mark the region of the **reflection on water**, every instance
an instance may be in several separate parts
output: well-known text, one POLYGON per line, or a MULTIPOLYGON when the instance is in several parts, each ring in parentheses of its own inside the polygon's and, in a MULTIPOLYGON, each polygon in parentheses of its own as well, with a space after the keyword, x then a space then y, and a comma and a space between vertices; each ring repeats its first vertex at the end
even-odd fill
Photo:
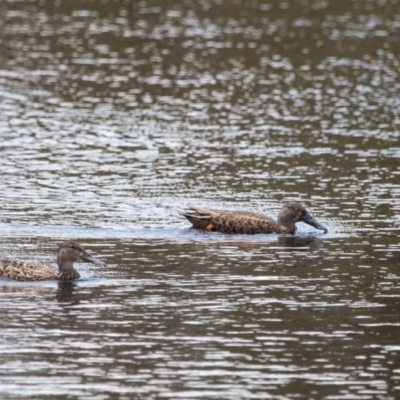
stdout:
POLYGON ((317 1, 287 2, 149 2, 22 2, 0 3, 0 149, 1 253, 22 259, 31 258, 53 263, 56 246, 65 239, 78 239, 108 264, 105 268, 84 264, 78 268, 83 278, 75 282, 0 283, 0 397, 119 399, 191 398, 214 399, 262 398, 393 399, 399 397, 398 343, 399 275, 399 127, 398 73, 400 61, 398 31, 399 12, 397 2, 367 0, 340 2, 317 1), (300 223, 297 236, 212 234, 191 231, 177 212, 188 204, 262 212, 275 218, 285 200, 299 200, 330 231, 325 236, 300 223))
POLYGON ((64 304, 73 304, 73 291, 75 286, 75 282, 58 282, 57 286, 56 297, 57 301, 64 304))

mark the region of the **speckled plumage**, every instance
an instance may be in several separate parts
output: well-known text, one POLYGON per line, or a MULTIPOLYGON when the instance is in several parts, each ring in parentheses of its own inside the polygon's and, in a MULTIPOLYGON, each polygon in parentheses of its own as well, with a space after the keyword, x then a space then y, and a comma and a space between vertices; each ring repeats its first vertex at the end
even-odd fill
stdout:
POLYGON ((6 278, 19 281, 32 281, 55 280, 65 281, 77 279, 81 276, 72 264, 80 259, 84 261, 104 266, 105 263, 93 257, 88 253, 78 244, 72 241, 68 241, 60 245, 57 257, 58 270, 55 268, 34 260, 17 260, 5 258, 0 258, 0 277, 6 278))
POLYGON ((289 234, 294 234, 296 230, 295 223, 301 221, 327 232, 326 228, 320 224, 308 213, 306 209, 296 202, 285 202, 276 221, 262 214, 244 211, 233 211, 212 209, 189 206, 187 211, 179 212, 192 223, 192 227, 195 229, 234 234, 255 234, 266 233, 289 234))

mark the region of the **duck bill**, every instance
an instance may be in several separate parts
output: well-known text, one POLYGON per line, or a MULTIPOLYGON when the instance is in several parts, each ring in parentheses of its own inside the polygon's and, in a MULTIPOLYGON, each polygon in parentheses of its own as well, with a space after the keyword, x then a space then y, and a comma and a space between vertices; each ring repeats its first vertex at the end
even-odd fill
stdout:
POLYGON ((303 219, 302 221, 316 228, 316 229, 323 230, 325 234, 326 233, 328 232, 327 228, 322 225, 317 221, 309 214, 307 212, 307 214, 303 219))
POLYGON ((106 263, 92 256, 88 253, 85 251, 80 254, 80 258, 84 261, 98 265, 103 266, 107 265, 106 264, 106 263))

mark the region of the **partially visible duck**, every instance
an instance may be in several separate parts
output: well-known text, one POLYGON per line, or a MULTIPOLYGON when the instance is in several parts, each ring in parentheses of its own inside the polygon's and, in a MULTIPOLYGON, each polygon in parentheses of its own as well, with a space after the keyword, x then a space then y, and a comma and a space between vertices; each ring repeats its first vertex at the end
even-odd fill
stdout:
POLYGON ((105 266, 104 262, 92 256, 87 252, 77 243, 73 241, 68 241, 61 244, 59 247, 57 258, 58 269, 52 267, 35 260, 23 260, 0 258, 0 277, 6 278, 19 281, 35 281, 52 280, 67 281, 80 278, 80 275, 73 265, 78 259, 101 266, 105 266))
POLYGON ((326 233, 327 229, 313 218, 303 206, 296 202, 290 201, 284 204, 280 212, 277 221, 262 214, 244 211, 233 211, 212 209, 189 206, 188 209, 180 213, 192 223, 194 229, 234 234, 257 234, 266 233, 289 234, 294 234, 296 230, 296 223, 302 221, 326 233))

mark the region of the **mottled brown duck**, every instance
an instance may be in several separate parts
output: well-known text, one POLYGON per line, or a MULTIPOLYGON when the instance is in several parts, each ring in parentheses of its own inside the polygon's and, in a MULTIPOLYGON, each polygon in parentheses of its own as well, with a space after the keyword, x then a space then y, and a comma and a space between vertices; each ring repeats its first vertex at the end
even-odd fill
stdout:
POLYGON ((105 266, 104 262, 92 256, 87 252, 77 243, 73 241, 68 241, 61 244, 59 247, 57 258, 58 270, 55 268, 34 260, 18 260, 14 259, 0 258, 0 277, 6 278, 19 281, 36 281, 51 280, 68 281, 80 278, 78 271, 74 268, 73 264, 79 260, 96 264, 101 266, 105 266))
POLYGON ((327 229, 313 218, 309 212, 302 206, 299 203, 290 201, 284 204, 278 216, 277 221, 262 214, 244 211, 233 211, 212 209, 189 206, 188 209, 179 213, 191 222, 192 228, 200 230, 213 231, 232 234, 257 234, 266 233, 289 234, 294 234, 296 230, 296 222, 304 222, 326 233, 327 229))

